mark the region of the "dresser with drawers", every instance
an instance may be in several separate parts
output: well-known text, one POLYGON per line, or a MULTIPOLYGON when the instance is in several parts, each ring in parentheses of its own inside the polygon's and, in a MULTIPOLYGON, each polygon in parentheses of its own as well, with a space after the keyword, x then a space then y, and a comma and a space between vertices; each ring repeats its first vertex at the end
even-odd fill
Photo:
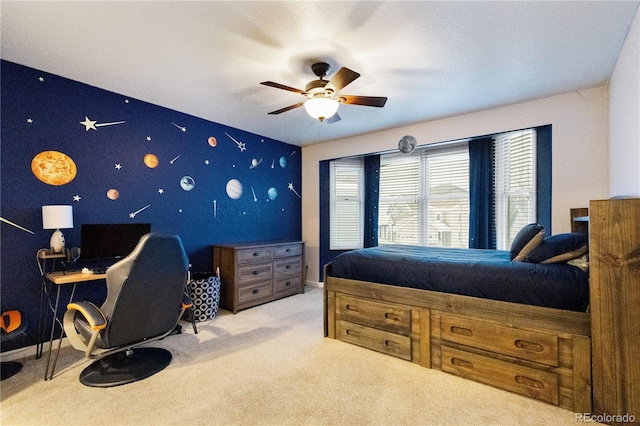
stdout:
POLYGON ((250 242, 213 245, 213 267, 220 269, 221 283, 220 306, 236 314, 240 310, 298 293, 303 293, 304 289, 304 241, 269 241, 265 242, 250 242))

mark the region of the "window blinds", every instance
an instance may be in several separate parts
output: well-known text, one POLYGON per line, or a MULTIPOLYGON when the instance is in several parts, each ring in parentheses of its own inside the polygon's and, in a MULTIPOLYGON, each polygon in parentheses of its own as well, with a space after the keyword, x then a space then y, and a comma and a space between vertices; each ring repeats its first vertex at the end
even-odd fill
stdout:
POLYGON ((362 248, 364 239, 364 166, 362 158, 350 158, 331 161, 330 166, 330 250, 342 250, 362 248))
POLYGON ((419 150, 410 155, 402 154, 390 154, 381 156, 380 179, 378 235, 380 244, 396 243, 401 244, 458 247, 468 247, 469 195, 469 170, 468 147, 467 142, 436 150, 419 150))
POLYGON ((418 212, 421 190, 421 165, 419 152, 408 155, 404 154, 396 154, 382 155, 380 161, 380 172, 378 222, 378 236, 379 244, 387 244, 391 243, 419 245, 419 229, 418 212))
POLYGON ((508 250, 518 231, 526 225, 535 221, 536 214, 535 209, 536 203, 535 196, 536 192, 535 153, 536 134, 534 128, 525 131, 513 132, 495 136, 494 143, 496 213, 497 249, 508 250))
POLYGON ((422 240, 424 245, 467 248, 469 236, 469 164, 468 143, 447 149, 431 152, 427 151, 423 153, 422 160, 425 166, 426 190, 426 212, 424 221, 426 225, 421 228, 424 233, 422 240))

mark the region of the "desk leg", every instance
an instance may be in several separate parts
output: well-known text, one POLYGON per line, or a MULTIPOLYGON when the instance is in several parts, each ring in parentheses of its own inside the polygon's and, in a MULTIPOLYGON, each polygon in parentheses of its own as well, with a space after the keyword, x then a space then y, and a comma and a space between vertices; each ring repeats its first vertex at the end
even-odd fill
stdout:
MULTIPOLYGON (((59 323, 60 329, 60 335, 58 341, 57 349, 54 358, 49 377, 49 380, 53 378, 54 373, 58 358, 61 347, 62 340, 65 334, 64 329, 64 324, 60 321, 54 315, 54 321, 59 323)), ((68 304, 72 302, 74 296, 77 283, 74 283, 72 289, 69 299, 68 304)), ((56 308, 57 311, 57 305, 56 308)), ((51 345, 50 348, 51 350, 51 345)))
POLYGON ((47 287, 48 283, 43 276, 41 280, 41 285, 40 308, 39 314, 38 329, 36 351, 36 359, 41 358, 45 339, 46 328, 47 318, 48 320, 49 304, 45 305, 45 299, 48 304, 50 301, 50 288, 48 291, 47 287))
POLYGON ((52 348, 55 330, 55 326, 57 318, 57 311, 59 303, 60 291, 60 286, 57 286, 56 299, 53 309, 53 318, 51 326, 51 330, 49 342, 47 361, 45 373, 44 378, 45 382, 51 378, 52 374, 49 377, 49 369, 51 358, 52 348))

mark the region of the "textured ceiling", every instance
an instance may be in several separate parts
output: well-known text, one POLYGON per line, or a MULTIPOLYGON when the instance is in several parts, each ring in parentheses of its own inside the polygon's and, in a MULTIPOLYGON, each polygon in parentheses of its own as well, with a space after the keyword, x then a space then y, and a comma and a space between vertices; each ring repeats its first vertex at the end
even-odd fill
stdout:
POLYGON ((638 6, 638 1, 535 2, 397 2, 313 2, 273 1, 120 2, 32 2, 1 1, 1 58, 193 115, 300 146, 554 95, 604 84, 610 76, 638 6), (341 92, 346 94, 389 97, 384 109, 341 104, 339 111, 341 121, 329 124, 312 119, 300 108, 273 116, 266 113, 304 100, 299 94, 260 85, 261 81, 270 80, 301 89, 315 77, 308 66, 317 59, 331 63, 333 72, 343 66, 363 74, 341 92))

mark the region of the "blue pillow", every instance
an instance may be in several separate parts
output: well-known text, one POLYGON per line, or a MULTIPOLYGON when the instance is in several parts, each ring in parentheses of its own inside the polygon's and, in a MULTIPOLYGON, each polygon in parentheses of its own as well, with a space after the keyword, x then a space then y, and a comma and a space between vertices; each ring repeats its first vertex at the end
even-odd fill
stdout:
POLYGON ((510 260, 515 261, 523 261, 531 251, 542 243, 544 236, 544 228, 541 224, 533 223, 525 226, 517 233, 511 245, 510 252, 510 260))
POLYGON ((525 261, 533 263, 556 263, 565 262, 569 260, 574 259, 583 255, 588 252, 588 238, 585 233, 571 233, 559 234, 545 238, 541 244, 529 253, 525 261))

